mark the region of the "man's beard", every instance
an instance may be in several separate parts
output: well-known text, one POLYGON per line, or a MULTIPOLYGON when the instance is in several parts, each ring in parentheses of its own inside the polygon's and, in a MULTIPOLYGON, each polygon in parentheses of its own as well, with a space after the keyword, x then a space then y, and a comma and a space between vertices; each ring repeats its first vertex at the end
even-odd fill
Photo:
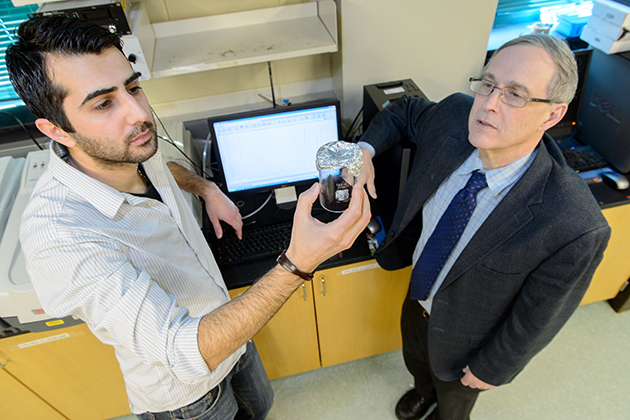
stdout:
POLYGON ((133 163, 137 164, 147 161, 156 153, 158 148, 157 135, 154 122, 146 121, 141 124, 136 126, 125 138, 122 145, 118 146, 115 141, 107 138, 95 138, 84 136, 78 133, 74 133, 72 137, 81 150, 93 159, 98 164, 105 169, 109 169, 129 163, 133 163), (134 147, 139 150, 131 151, 129 145, 133 140, 146 130, 150 130, 151 138, 141 145, 134 147))

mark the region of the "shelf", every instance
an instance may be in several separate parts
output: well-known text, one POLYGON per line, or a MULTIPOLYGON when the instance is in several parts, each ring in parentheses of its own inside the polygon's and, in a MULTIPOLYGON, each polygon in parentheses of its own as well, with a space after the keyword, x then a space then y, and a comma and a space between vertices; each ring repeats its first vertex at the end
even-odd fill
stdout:
POLYGON ((156 39, 152 77, 162 77, 215 69, 338 51, 337 43, 336 6, 334 0, 323 0, 312 2, 228 14, 152 24, 156 39))

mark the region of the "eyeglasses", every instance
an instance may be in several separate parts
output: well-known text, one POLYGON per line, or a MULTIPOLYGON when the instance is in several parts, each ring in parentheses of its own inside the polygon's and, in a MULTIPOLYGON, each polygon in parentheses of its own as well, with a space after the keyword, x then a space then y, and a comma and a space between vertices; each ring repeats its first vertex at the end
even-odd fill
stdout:
POLYGON ((480 78, 471 77, 469 80, 470 84, 470 90, 476 94, 483 96, 489 96, 495 89, 499 89, 501 91, 500 98, 503 103, 516 108, 522 108, 526 106, 528 102, 535 102, 552 103, 553 101, 548 99, 530 98, 527 93, 517 89, 509 87, 500 88, 494 83, 488 80, 480 78))

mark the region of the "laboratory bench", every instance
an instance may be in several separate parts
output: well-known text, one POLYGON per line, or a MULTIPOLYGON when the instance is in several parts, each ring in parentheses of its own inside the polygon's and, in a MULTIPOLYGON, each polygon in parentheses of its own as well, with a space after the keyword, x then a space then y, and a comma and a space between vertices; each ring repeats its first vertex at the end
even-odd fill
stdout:
MULTIPOLYGON (((407 291, 411 267, 391 272, 382 269, 373 258, 367 235, 364 231, 350 250, 327 261, 318 268, 312 281, 304 282, 270 321, 253 337, 270 379, 279 378, 378 354, 402 348, 399 324, 402 303, 407 291)), ((42 332, 17 334, 0 339, 0 382, 3 392, 3 418, 40 418, 101 419, 121 416, 130 413, 123 379, 112 347, 100 343, 83 324, 42 332)), ((581 304, 613 299, 630 277, 630 259, 626 256, 630 234, 630 191, 616 191, 594 178, 586 180, 612 229, 610 243, 581 304)), ((221 268, 231 297, 241 294, 258 278, 276 264, 273 258, 237 266, 221 268)), ((203 230, 208 238, 208 228, 203 230)))
MULTIPOLYGON (((334 260, 316 271, 313 280, 302 284, 272 319, 253 337, 270 379, 283 377, 402 348, 399 324, 402 303, 407 290, 411 268, 394 271, 384 271, 371 256, 363 237, 359 237, 356 251, 346 260, 334 260)), ((83 324, 41 333, 28 333, 0 339, 0 381, 3 390, 4 418, 11 418, 11 413, 16 413, 17 418, 42 418, 99 419, 115 417, 130 413, 123 380, 112 347, 100 343, 83 324)), ((615 202, 605 202, 602 211, 613 229, 610 244, 581 304, 613 299, 630 276, 630 261, 627 257, 627 239, 630 235, 630 207, 625 203, 630 197, 614 191, 615 202)), ((271 260, 252 264, 249 268, 226 270, 225 274, 232 298, 243 293, 256 278, 275 263, 271 260)), ((591 186, 597 197, 611 197, 603 184, 595 183, 591 186)))

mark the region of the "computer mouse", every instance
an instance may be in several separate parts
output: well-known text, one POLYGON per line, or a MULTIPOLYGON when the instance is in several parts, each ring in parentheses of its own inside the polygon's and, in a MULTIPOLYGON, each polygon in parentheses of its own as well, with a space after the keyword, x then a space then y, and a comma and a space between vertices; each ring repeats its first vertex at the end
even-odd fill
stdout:
POLYGON ((606 171, 601 173, 601 177, 604 183, 608 185, 612 188, 618 190, 624 190, 630 187, 630 183, 628 179, 625 175, 612 171, 606 171))
POLYGON ((376 218, 372 218, 369 223, 368 222, 367 228, 372 235, 374 235, 380 231, 382 227, 381 226, 380 222, 376 218))

